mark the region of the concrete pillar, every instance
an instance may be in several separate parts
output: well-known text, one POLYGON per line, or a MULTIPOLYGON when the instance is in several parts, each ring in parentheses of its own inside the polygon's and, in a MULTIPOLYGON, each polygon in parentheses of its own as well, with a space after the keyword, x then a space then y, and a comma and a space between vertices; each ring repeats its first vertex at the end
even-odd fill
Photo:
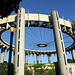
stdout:
POLYGON ((61 26, 59 22, 59 18, 58 13, 57 11, 52 11, 51 16, 53 27, 54 35, 56 48, 57 54, 58 63, 59 69, 59 75, 69 75, 69 70, 67 64, 66 54, 64 44, 62 35, 61 26))
POLYGON ((4 61, 4 59, 5 49, 2 48, 1 50, 1 54, 0 63, 3 63, 4 61))
POLYGON ((28 54, 26 52, 25 57, 25 64, 28 64, 28 54))
POLYGON ((39 54, 36 54, 37 62, 38 65, 39 63, 39 54))
POLYGON ((51 55, 48 54, 47 57, 48 55, 48 63, 51 64, 51 55))
POLYGON ((75 57, 74 50, 71 51, 73 62, 74 64, 75 61, 75 57))
POLYGON ((25 46, 24 48, 25 44, 24 45, 25 41, 25 9, 21 8, 21 11, 19 8, 18 12, 17 19, 16 31, 16 35, 15 48, 15 67, 16 75, 24 75, 24 50, 25 46))

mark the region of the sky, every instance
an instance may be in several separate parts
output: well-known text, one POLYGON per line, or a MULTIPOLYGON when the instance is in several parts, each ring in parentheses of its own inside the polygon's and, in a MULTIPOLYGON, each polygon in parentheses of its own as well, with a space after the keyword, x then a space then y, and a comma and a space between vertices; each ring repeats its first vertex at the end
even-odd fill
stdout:
MULTIPOLYGON (((75 19, 74 14, 75 16, 75 9, 74 11, 75 7, 74 9, 75 5, 75 0, 22 0, 22 2, 20 4, 20 8, 23 7, 24 8, 26 13, 27 13, 29 9, 29 13, 37 13, 39 9, 39 13, 42 14, 47 14, 48 11, 49 15, 50 15, 53 10, 54 10, 58 11, 60 19, 61 18, 64 16, 64 19, 68 20, 69 18, 71 22, 75 19)), ((28 48, 29 44, 33 42, 32 41, 34 40, 30 41, 28 41, 32 39, 31 38, 27 38, 32 36, 34 37, 33 38, 37 37, 36 38, 35 42, 36 40, 36 42, 39 41, 40 43, 40 39, 37 39, 41 37, 40 36, 39 34, 41 29, 42 39, 47 41, 44 41, 48 43, 48 42, 49 41, 49 42, 54 41, 54 36, 53 38, 54 34, 53 36, 53 30, 46 29, 40 28, 29 28, 27 29, 26 27, 26 34, 24 35, 28 36, 24 39, 29 43, 26 43, 27 46, 24 48, 28 48), (31 34, 31 31, 33 32, 35 33, 31 34), (47 39, 50 38, 50 40, 49 40, 45 40, 47 39), (36 30, 36 32, 33 31, 36 30), (50 33, 50 34, 47 33, 51 32, 50 33), (51 34, 52 37, 50 37, 51 34), (29 29, 30 31, 28 31, 29 29), (36 34, 37 32, 37 36, 36 34), (31 35, 29 35, 30 33, 31 35), (34 36, 32 35, 34 35, 36 36, 34 36), (46 36, 48 37, 45 37, 46 36)), ((10 31, 9 30, 5 32, 2 34, 3 39, 9 43, 10 43, 10 39, 9 41, 10 37, 10 31), (6 34, 7 33, 9 34, 6 34)), ((36 63, 36 55, 32 56, 34 55, 32 55, 28 56, 29 61, 28 59, 28 61, 29 65, 30 63, 34 63, 34 60, 36 63)), ((42 63, 48 63, 48 59, 47 55, 41 55, 40 58, 41 61, 42 59, 42 63)), ((57 55, 55 54, 54 56, 52 53, 51 58, 51 63, 58 61, 57 60, 57 55)), ((65 43, 65 48, 66 47, 67 47, 74 41, 69 37, 68 38, 69 40, 68 41, 71 40, 72 42, 68 43, 65 43)), ((8 53, 9 52, 5 51, 5 56, 4 60, 7 61, 8 61, 8 53)), ((50 47, 49 50, 51 47, 52 50, 56 48, 55 47, 54 44, 47 44, 51 46, 50 47)), ((68 53, 67 51, 67 58, 72 58, 71 53, 72 52, 68 53)), ((34 44, 32 47, 31 44, 29 48, 34 49, 35 48, 36 50, 35 46, 37 43, 33 43, 34 44)), ((67 42, 67 40, 68 39, 64 37, 67 37, 67 35, 63 33, 63 37, 65 38, 64 41, 65 42, 67 42)), ((14 34, 13 45, 15 45, 15 32, 14 34)), ((15 12, 12 12, 11 15, 16 14, 15 12)), ((13 59, 12 60, 13 62, 13 59)))

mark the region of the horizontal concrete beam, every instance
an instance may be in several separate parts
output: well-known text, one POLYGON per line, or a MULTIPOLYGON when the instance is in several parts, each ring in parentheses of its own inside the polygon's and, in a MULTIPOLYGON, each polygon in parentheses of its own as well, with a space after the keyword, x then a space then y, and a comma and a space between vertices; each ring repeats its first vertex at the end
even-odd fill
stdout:
MULTIPOLYGON (((38 21, 42 22, 40 21, 45 22, 50 22, 51 20, 50 16, 51 17, 50 15, 39 14, 29 13, 30 14, 25 14, 25 21, 38 21)), ((17 18, 17 15, 11 15, 2 19, 0 19, 0 24, 10 23, 11 22, 16 22, 17 18)), ((72 28, 71 22, 61 18, 59 18, 59 23, 62 25, 72 28)), ((1 26, 2 26, 3 25, 1 25, 1 26)))

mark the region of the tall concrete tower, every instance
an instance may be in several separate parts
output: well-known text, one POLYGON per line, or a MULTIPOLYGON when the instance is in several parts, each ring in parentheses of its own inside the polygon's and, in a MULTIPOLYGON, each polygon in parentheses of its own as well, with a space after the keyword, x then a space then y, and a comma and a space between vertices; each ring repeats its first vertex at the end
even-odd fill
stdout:
POLYGON ((58 61, 59 67, 59 75, 69 75, 69 72, 67 64, 66 54, 64 44, 62 35, 61 26, 59 22, 59 18, 58 13, 57 11, 52 11, 51 16, 53 27, 54 35, 56 48, 58 61))
POLYGON ((25 45, 24 44, 25 40, 24 42, 25 38, 25 9, 21 8, 21 11, 19 8, 17 18, 16 32, 16 36, 15 49, 15 65, 16 75, 24 75, 24 47, 25 45))

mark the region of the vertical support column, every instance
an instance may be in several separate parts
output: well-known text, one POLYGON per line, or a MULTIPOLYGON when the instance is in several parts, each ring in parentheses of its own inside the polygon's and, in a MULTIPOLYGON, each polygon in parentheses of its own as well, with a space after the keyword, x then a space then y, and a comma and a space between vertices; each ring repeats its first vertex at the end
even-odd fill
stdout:
POLYGON ((25 44, 24 46, 25 38, 25 9, 21 8, 21 12, 19 8, 18 12, 17 19, 16 31, 16 35, 15 48, 15 67, 16 75, 24 75, 24 48, 25 44))
POLYGON ((25 64, 28 64, 28 55, 29 54, 25 53, 25 64))
POLYGON ((53 28, 55 41, 56 48, 58 61, 59 71, 59 75, 69 75, 69 72, 67 64, 66 54, 64 44, 62 35, 61 26, 59 22, 59 18, 58 13, 57 11, 52 11, 51 16, 52 21, 53 25, 53 28))
POLYGON ((49 54, 47 54, 48 58, 48 63, 51 64, 51 55, 49 54))
POLYGON ((73 62, 74 64, 75 60, 74 50, 71 51, 73 62))
POLYGON ((36 54, 37 62, 38 65, 39 63, 39 54, 36 54))
POLYGON ((3 63, 4 61, 4 59, 5 49, 2 48, 1 51, 1 56, 0 63, 3 63))

